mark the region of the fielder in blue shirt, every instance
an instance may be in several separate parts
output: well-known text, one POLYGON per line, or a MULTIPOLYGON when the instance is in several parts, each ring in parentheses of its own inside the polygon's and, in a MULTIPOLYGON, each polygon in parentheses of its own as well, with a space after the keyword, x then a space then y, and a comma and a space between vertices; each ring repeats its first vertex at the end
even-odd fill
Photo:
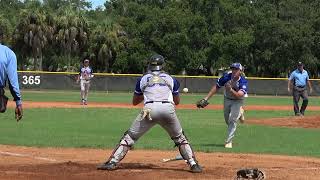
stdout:
POLYGON ((313 90, 310 82, 308 73, 305 69, 304 71, 304 66, 302 62, 298 62, 297 69, 293 71, 290 75, 288 83, 288 93, 292 93, 294 106, 294 112, 296 116, 303 116, 307 107, 308 103, 308 100, 307 83, 311 94, 313 90), (299 101, 301 96, 303 100, 303 102, 300 109, 299 107, 299 101))
MULTIPOLYGON (((17 61, 15 53, 9 48, 8 47, 1 44, 0 45, 0 94, 2 101, 2 103, 5 99, 7 100, 6 96, 4 94, 4 88, 6 87, 6 83, 8 83, 10 91, 16 103, 16 107, 15 111, 16 119, 17 121, 21 120, 23 114, 21 96, 19 88, 17 69, 17 61)), ((2 30, 0 28, 0 44, 4 36, 3 35, 2 30)))

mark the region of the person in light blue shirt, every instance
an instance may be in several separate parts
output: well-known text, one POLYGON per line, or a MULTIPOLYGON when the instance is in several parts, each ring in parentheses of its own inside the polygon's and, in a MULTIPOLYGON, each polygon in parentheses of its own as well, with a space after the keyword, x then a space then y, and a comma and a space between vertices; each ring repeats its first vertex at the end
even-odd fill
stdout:
POLYGON ((1 29, 0 30, 0 95, 2 99, 8 98, 6 98, 4 89, 8 83, 10 91, 16 103, 16 107, 15 111, 16 119, 17 121, 21 120, 22 116, 23 116, 22 103, 21 97, 18 80, 17 67, 17 61, 15 53, 9 48, 6 46, 1 44, 3 37, 3 33, 1 29))
POLYGON ((297 69, 292 72, 288 80, 288 93, 292 93, 293 99, 294 108, 294 112, 296 116, 303 116, 307 107, 308 103, 308 96, 307 85, 309 86, 310 94, 313 92, 312 87, 309 78, 308 71, 304 70, 304 66, 302 62, 298 62, 297 69), (299 106, 299 102, 301 96, 303 100, 301 107, 300 109, 299 106))

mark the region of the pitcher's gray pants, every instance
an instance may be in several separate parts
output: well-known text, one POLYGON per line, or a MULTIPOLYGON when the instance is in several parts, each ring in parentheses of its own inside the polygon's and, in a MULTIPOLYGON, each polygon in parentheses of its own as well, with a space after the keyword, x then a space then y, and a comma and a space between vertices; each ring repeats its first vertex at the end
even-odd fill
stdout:
POLYGON ((228 127, 227 132, 227 137, 225 142, 228 143, 232 142, 233 137, 234 137, 237 126, 237 122, 240 116, 240 108, 243 104, 243 99, 229 99, 225 97, 224 98, 224 115, 225 121, 228 127))

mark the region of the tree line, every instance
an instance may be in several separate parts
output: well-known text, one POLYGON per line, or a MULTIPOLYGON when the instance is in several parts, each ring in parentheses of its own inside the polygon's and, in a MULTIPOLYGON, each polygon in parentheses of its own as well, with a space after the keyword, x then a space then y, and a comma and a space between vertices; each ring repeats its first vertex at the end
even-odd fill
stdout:
POLYGON ((9 46, 16 52, 20 70, 73 71, 77 71, 83 58, 89 58, 96 72, 131 73, 145 73, 147 59, 154 53, 159 53, 166 58, 165 70, 173 74, 202 75, 217 75, 220 70, 224 70, 232 62, 241 62, 245 67, 245 73, 249 76, 272 77, 286 77, 295 67, 298 61, 303 61, 312 77, 319 77, 320 59, 320 3, 316 0, 170 0, 110 0, 105 2, 104 6, 93 9, 90 2, 85 0, 0 0, 0 27, 5 33, 5 39, 3 43, 9 46))

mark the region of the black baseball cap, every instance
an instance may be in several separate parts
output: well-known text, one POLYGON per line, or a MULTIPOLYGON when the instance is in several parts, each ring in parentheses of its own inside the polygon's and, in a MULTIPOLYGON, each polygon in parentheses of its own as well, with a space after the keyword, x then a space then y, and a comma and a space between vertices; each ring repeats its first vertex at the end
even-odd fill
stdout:
POLYGON ((303 66, 305 65, 301 62, 298 62, 297 66, 303 66))

